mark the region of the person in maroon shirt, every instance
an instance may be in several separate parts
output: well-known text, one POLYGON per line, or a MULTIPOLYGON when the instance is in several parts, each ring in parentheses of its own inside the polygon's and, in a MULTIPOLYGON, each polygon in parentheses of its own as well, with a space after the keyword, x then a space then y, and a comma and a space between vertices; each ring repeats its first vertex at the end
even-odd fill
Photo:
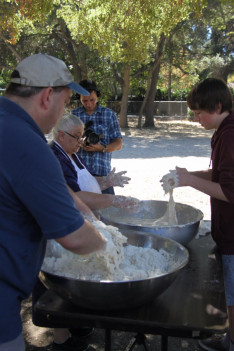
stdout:
POLYGON ((223 339, 219 340, 209 339, 200 341, 200 346, 206 350, 223 350, 234 351, 234 112, 232 112, 232 95, 225 82, 219 79, 212 78, 208 78, 196 85, 191 91, 188 96, 187 101, 188 106, 194 113, 194 119, 198 122, 207 130, 215 129, 211 142, 211 147, 212 151, 211 158, 212 168, 207 170, 202 171, 190 172, 183 168, 176 167, 176 182, 175 186, 190 186, 210 196, 211 200, 211 234, 218 248, 222 258, 224 281, 229 324, 229 331, 223 339))

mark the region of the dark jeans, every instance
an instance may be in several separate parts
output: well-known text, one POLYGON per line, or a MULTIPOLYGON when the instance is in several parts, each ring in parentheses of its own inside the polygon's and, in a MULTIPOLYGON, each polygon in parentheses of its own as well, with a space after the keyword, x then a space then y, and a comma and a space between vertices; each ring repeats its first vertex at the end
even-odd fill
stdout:
POLYGON ((102 190, 102 194, 110 194, 115 195, 114 188, 112 187, 110 187, 104 190, 102 190))

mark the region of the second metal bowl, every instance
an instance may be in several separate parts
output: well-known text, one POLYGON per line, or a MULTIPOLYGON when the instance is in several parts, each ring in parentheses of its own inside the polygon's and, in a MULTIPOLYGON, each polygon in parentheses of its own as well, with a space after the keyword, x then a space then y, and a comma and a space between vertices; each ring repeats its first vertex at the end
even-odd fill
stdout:
POLYGON ((183 245, 187 245, 196 235, 199 229, 200 223, 203 217, 203 213, 199 210, 189 205, 178 203, 175 204, 176 213, 178 221, 178 225, 166 226, 155 226, 153 222, 164 215, 167 209, 168 201, 145 200, 140 202, 140 206, 137 212, 130 212, 123 208, 118 208, 110 207, 99 211, 101 219, 104 223, 118 227, 117 228, 138 231, 143 231, 149 233, 154 234, 177 241, 183 245))

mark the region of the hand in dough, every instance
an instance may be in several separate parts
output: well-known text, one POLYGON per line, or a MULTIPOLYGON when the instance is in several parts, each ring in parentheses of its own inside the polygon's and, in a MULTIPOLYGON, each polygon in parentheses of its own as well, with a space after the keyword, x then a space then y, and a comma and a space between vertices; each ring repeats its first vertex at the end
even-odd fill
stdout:
POLYGON ((168 174, 164 175, 160 181, 162 184, 163 190, 164 188, 165 193, 167 193, 171 190, 178 186, 178 180, 177 171, 175 170, 170 170, 168 174))
POLYGON ((114 195, 112 201, 112 206, 119 208, 124 208, 128 211, 136 210, 139 209, 140 205, 140 200, 136 198, 132 197, 128 197, 120 195, 114 195))

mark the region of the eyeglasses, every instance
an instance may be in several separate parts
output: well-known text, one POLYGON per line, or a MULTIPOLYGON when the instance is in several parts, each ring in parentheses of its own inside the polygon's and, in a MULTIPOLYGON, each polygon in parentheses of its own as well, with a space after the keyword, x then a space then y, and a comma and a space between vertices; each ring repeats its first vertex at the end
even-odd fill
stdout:
POLYGON ((65 131, 64 132, 64 133, 75 139, 79 142, 82 138, 81 136, 79 137, 73 135, 65 131))

